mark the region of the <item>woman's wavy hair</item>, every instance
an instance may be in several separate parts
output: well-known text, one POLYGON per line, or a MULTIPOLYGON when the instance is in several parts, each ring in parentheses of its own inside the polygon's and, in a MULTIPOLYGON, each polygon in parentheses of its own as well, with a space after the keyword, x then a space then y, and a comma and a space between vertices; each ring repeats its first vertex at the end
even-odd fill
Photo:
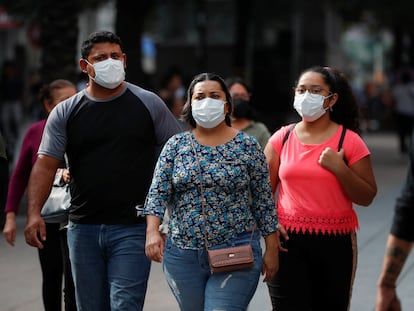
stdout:
POLYGON ((194 128, 196 127, 196 122, 192 115, 192 96, 194 92, 194 88, 197 83, 205 81, 215 81, 219 83, 226 96, 226 102, 228 106, 228 111, 225 117, 225 122, 227 126, 231 127, 231 121, 230 116, 233 109, 233 105, 231 95, 224 81, 220 76, 215 73, 200 73, 194 77, 189 86, 187 92, 187 99, 185 104, 183 108, 183 112, 181 118, 185 122, 189 124, 194 128))
POLYGON ((338 94, 338 98, 336 103, 330 112, 330 117, 332 121, 342 125, 346 128, 356 132, 360 134, 359 113, 359 108, 354 93, 350 84, 349 83, 347 78, 343 73, 336 69, 331 67, 314 66, 305 70, 301 73, 301 77, 305 72, 314 72, 319 73, 323 76, 324 82, 330 87, 330 92, 338 94))

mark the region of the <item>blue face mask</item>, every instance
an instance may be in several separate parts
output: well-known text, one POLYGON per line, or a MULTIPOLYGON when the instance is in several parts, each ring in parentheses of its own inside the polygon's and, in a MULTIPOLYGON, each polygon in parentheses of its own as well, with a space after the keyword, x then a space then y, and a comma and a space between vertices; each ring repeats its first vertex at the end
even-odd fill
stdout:
POLYGON ((213 99, 213 98, 208 97, 198 101, 193 101, 192 106, 192 115, 197 124, 205 128, 213 128, 220 124, 221 122, 225 120, 224 107, 224 101, 220 100, 213 99))

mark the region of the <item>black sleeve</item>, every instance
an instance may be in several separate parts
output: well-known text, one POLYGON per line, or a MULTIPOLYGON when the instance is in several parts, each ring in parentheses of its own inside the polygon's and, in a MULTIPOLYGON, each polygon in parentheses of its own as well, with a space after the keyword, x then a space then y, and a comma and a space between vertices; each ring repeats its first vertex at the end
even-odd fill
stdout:
POLYGON ((391 233, 397 237, 404 240, 412 242, 414 241, 414 139, 411 145, 410 156, 409 168, 408 169, 406 181, 401 194, 398 198, 396 202, 394 213, 393 221, 391 229, 391 233))

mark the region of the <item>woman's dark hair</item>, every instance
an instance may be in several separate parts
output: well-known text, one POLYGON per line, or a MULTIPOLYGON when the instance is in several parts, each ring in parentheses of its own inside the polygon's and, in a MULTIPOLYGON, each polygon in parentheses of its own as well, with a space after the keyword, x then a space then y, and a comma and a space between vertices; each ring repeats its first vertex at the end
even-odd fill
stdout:
POLYGON ((94 32, 89 35, 87 39, 83 41, 81 48, 81 54, 83 59, 87 59, 94 44, 101 43, 113 43, 118 44, 121 48, 122 51, 122 43, 119 37, 115 34, 109 31, 97 31, 99 32, 94 32))
POLYGON ((237 76, 233 76, 226 79, 225 78, 225 82, 227 86, 229 89, 235 84, 239 84, 243 86, 247 91, 250 95, 251 93, 251 89, 250 87, 241 77, 237 76))
MULTIPOLYGON (((49 102, 54 100, 54 91, 60 89, 68 87, 72 87, 76 89, 76 88, 75 84, 68 80, 62 79, 56 79, 49 84, 45 84, 40 88, 38 96, 42 109, 45 110, 45 102, 49 102)), ((44 113, 47 114, 46 110, 44 113)))
POLYGON ((195 85, 200 82, 207 81, 215 81, 219 83, 226 96, 226 100, 228 107, 228 111, 225 117, 225 122, 227 126, 231 127, 231 121, 230 116, 232 112, 233 108, 232 99, 229 91, 223 79, 218 75, 214 73, 202 73, 195 76, 191 82, 188 88, 187 93, 187 99, 185 104, 183 108, 182 120, 188 123, 194 128, 196 127, 196 123, 192 115, 192 106, 191 108, 192 101, 192 97, 194 90, 195 85))
POLYGON ((343 73, 334 68, 328 67, 315 66, 303 71, 300 76, 307 72, 313 72, 320 73, 323 77, 324 81, 330 88, 330 92, 339 94, 337 101, 330 112, 330 117, 332 121, 342 125, 346 128, 354 131, 360 134, 359 115, 359 108, 351 86, 343 73))

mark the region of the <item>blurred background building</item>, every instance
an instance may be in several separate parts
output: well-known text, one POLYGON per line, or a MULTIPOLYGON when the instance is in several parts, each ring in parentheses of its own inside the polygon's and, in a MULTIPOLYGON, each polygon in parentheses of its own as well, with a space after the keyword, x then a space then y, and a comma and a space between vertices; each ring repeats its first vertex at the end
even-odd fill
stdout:
POLYGON ((25 114, 33 116, 33 99, 37 84, 59 78, 68 78, 81 84, 84 78, 79 71, 80 44, 89 33, 96 30, 112 30, 122 38, 127 56, 127 80, 155 91, 161 89, 161 82, 167 73, 174 69, 182 75, 184 86, 196 74, 203 71, 214 71, 225 78, 232 75, 240 75, 252 86, 254 105, 264 123, 273 131, 296 117, 292 105, 292 87, 299 72, 312 65, 323 65, 337 67, 346 73, 352 81, 361 106, 364 129, 373 131, 392 128, 391 116, 392 104, 387 101, 387 91, 401 69, 412 66, 412 42, 413 34, 409 13, 414 6, 402 0, 396 0, 391 7, 371 0, 362 2, 354 0, 322 1, 288 0, 142 0, 138 1, 116 0, 38 0, 0 0, 0 66, 10 60, 15 60, 25 83, 23 103, 25 114))

